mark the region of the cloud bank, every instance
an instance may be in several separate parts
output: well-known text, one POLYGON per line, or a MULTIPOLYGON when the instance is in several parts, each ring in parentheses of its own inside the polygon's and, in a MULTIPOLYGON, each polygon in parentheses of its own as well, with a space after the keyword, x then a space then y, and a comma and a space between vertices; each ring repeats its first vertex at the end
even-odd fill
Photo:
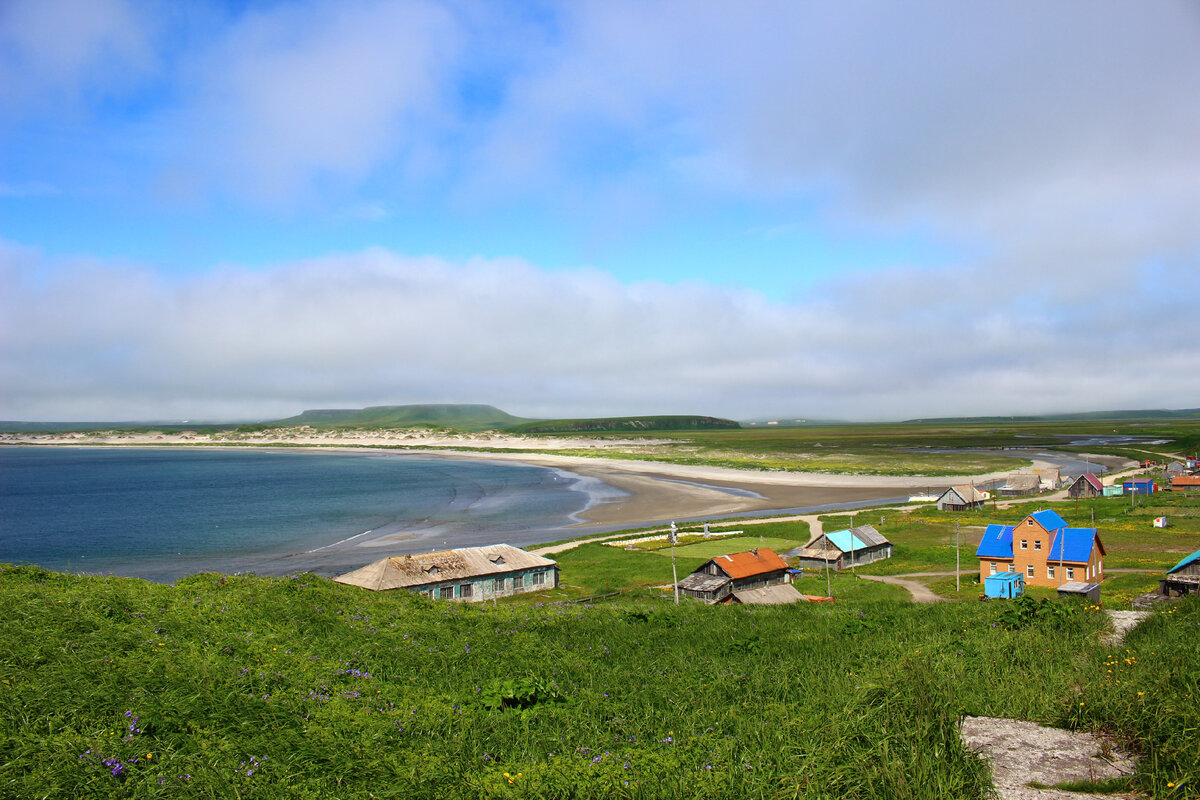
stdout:
POLYGON ((9 246, 0 255, 5 290, 0 301, 0 381, 6 386, 0 418, 280 417, 304 408, 414 402, 487 402, 526 416, 706 413, 737 417, 772 413, 841 418, 899 418, 953 414, 1012 414, 1138 406, 1180 407, 1200 397, 1200 351, 1183 343, 1161 312, 1185 318, 1200 292, 1200 275, 1185 276, 1165 305, 1150 274, 1100 303, 1031 302, 1028 294, 1002 280, 964 282, 953 274, 915 271, 881 280, 848 279, 826 285, 812 299, 792 304, 702 284, 620 283, 596 271, 547 271, 521 261, 474 259, 462 263, 408 257, 379 249, 282 265, 263 271, 230 267, 194 278, 168 278, 138 267, 91 263, 49 263, 37 253, 9 246))

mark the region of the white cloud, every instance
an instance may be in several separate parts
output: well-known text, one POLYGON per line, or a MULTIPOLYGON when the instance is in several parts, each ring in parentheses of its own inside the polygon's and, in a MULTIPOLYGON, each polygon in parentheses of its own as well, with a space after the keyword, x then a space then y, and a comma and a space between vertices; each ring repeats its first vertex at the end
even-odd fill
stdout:
POLYGON ((0 252, 0 379, 6 387, 0 418, 119 418, 283 415, 308 407, 442 401, 493 403, 514 413, 537 416, 677 412, 748 416, 767 413, 876 418, 1188 405, 1200 394, 1200 352, 1182 346, 1157 316, 1191 313, 1187 299, 1200 295, 1200 272, 1194 263, 1166 269, 1178 299, 1162 303, 1158 284, 1134 282, 1106 305, 1088 309, 1031 303, 1027 295, 999 280, 944 292, 946 274, 921 270, 890 280, 853 278, 825 286, 817 298, 788 305, 755 294, 694 284, 623 284, 589 270, 547 271, 517 260, 472 259, 462 264, 373 250, 283 265, 262 273, 233 267, 189 279, 164 278, 144 269, 94 263, 51 263, 32 251, 9 247, 0 252), (907 295, 920 292, 924 302, 915 305, 907 295))

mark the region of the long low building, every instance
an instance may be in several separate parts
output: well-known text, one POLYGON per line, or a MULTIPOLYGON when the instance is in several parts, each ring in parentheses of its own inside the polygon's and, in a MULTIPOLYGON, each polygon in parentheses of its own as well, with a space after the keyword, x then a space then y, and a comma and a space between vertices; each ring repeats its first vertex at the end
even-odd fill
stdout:
POLYGON ((461 548, 429 553, 400 555, 384 558, 333 579, 337 582, 377 591, 403 589, 432 598, 468 602, 477 602, 558 587, 560 567, 552 560, 532 554, 506 543, 481 547, 461 548))
POLYGON ((797 567, 819 569, 827 567, 837 570, 863 565, 891 557, 893 552, 893 545, 873 525, 864 525, 849 529, 825 533, 815 539, 803 548, 793 551, 787 555, 797 557, 797 567))

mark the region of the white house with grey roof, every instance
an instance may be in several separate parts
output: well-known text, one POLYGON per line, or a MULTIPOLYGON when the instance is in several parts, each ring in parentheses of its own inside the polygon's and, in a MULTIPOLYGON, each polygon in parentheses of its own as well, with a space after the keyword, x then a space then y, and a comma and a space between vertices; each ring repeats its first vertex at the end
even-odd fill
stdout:
POLYGON ((559 584, 559 567, 553 560, 532 554, 506 543, 481 547, 461 548, 429 553, 391 556, 332 579, 337 582, 377 591, 403 589, 432 598, 468 602, 476 602, 554 588, 559 584))

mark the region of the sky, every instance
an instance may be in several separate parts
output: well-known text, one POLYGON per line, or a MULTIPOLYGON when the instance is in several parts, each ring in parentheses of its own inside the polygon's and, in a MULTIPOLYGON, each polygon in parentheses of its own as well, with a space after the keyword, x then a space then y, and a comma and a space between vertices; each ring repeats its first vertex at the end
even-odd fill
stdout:
POLYGON ((0 0, 0 420, 272 419, 315 408, 417 403, 488 403, 527 418, 690 413, 728 417, 874 420, 1200 406, 1200 4, 1186 0, 795 1, 621 0, 294 0, 0 0))

